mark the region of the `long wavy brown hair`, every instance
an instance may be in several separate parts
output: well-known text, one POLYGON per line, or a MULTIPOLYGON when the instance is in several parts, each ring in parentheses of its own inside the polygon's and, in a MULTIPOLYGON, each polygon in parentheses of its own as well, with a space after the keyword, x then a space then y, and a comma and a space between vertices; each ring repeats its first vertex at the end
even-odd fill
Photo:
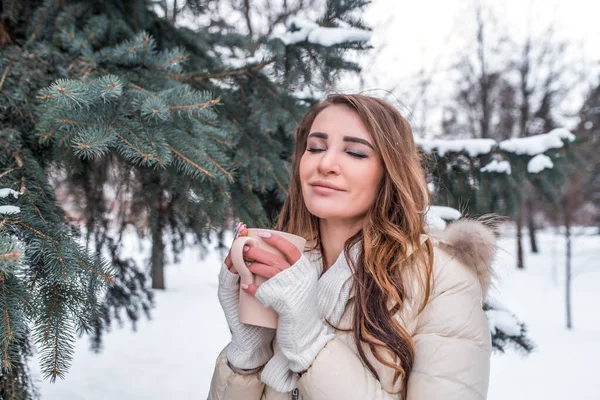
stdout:
POLYGON ((423 300, 419 310, 424 307, 431 291, 431 278, 433 259, 433 247, 430 239, 421 244, 421 235, 424 231, 425 222, 424 215, 430 200, 419 154, 414 141, 410 125, 392 105, 381 99, 357 94, 333 94, 311 107, 296 129, 296 147, 293 155, 289 194, 278 217, 275 229, 293 233, 304 237, 318 249, 325 261, 325 254, 319 234, 319 219, 310 213, 306 207, 302 193, 299 171, 300 160, 306 149, 307 138, 314 120, 321 111, 332 105, 346 105, 358 114, 369 131, 384 167, 384 177, 380 183, 375 200, 364 221, 362 229, 345 242, 344 253, 354 275, 355 304, 352 329, 361 360, 379 380, 377 372, 368 360, 362 345, 366 344, 379 362, 395 370, 394 382, 402 376, 406 395, 407 381, 414 362, 414 344, 409 334, 394 316, 403 309, 407 294, 406 279, 416 279, 421 284, 423 300), (359 242, 363 245, 356 260, 349 259, 350 249, 359 242), (387 352, 393 361, 384 358, 381 352, 387 352), (409 248, 413 253, 408 256, 409 248))

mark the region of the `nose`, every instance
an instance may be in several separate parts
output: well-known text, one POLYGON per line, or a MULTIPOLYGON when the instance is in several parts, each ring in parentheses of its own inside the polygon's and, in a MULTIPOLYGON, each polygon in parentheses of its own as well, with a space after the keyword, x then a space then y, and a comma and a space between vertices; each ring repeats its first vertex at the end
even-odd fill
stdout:
POLYGON ((318 172, 323 175, 327 175, 332 173, 335 174, 339 174, 340 170, 339 161, 334 151, 330 150, 321 153, 321 157, 318 164, 318 172))

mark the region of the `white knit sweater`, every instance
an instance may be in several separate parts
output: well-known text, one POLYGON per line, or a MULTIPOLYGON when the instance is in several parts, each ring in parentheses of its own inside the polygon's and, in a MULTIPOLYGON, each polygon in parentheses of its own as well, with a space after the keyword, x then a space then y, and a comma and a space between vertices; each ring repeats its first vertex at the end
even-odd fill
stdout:
MULTIPOLYGON (((282 319, 280 318, 277 340, 280 346, 276 346, 274 355, 265 366, 261 374, 261 380, 278 392, 288 392, 295 389, 299 371, 308 368, 325 344, 334 337, 334 330, 324 321, 326 320, 337 326, 344 312, 352 286, 352 273, 343 251, 332 266, 322 275, 323 261, 320 254, 306 252, 298 262, 262 284, 257 294, 257 298, 269 306, 272 298, 284 298, 288 308, 287 312, 293 313, 295 321, 302 321, 302 324, 296 323, 294 327, 281 327, 282 319), (284 355, 280 347, 284 341, 293 340, 293 335, 285 334, 284 338, 281 334, 287 329, 300 330, 296 336, 300 342, 304 338, 313 338, 311 343, 286 343, 286 348, 298 348, 303 354, 284 355), (290 290, 290 282, 302 281, 303 275, 318 272, 316 284, 290 290), (306 307, 306 296, 316 296, 315 307, 306 307)), ((360 242, 349 250, 351 259, 355 261, 361 247, 360 242)), ((305 283, 311 279, 304 279, 305 283)))

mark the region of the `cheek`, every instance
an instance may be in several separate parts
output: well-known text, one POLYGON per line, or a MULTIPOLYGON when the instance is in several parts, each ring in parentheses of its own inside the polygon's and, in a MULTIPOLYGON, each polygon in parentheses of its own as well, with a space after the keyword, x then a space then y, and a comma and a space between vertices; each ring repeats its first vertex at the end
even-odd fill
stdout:
POLYGON ((372 162, 365 165, 365 164, 360 165, 355 169, 357 173, 356 176, 359 182, 362 182, 364 185, 364 189, 368 189, 370 191, 376 190, 377 186, 383 177, 383 172, 381 166, 377 163, 372 162))
POLYGON ((301 182, 302 184, 305 180, 305 177, 307 173, 307 162, 305 156, 303 155, 300 160, 299 167, 299 174, 301 182))
POLYGON ((359 181, 362 182, 362 196, 370 201, 374 201, 374 198, 377 194, 380 183, 383 178, 383 171, 380 165, 370 165, 369 168, 362 168, 359 181))

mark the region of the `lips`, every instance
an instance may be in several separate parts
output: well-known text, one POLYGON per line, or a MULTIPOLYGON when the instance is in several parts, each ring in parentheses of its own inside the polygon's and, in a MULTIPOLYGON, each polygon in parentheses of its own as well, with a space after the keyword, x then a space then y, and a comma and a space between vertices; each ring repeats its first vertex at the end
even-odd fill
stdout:
POLYGON ((311 182, 311 186, 316 187, 320 187, 327 188, 339 191, 342 191, 342 189, 328 182, 322 181, 316 181, 312 183, 311 182))

